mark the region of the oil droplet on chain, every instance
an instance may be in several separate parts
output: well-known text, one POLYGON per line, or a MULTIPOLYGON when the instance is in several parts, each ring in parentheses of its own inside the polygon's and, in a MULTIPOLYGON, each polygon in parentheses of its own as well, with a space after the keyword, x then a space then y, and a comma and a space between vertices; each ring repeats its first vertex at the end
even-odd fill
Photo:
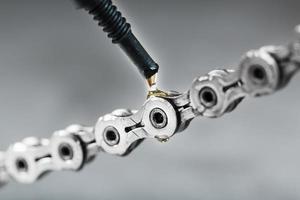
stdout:
POLYGON ((157 75, 157 73, 151 76, 151 77, 147 79, 147 83, 150 89, 150 91, 152 87, 156 87, 157 75))
POLYGON ((170 139, 170 137, 166 136, 155 136, 155 140, 156 138, 159 142, 164 143, 168 142, 170 139))
POLYGON ((156 83, 157 78, 157 74, 154 74, 154 75, 147 79, 147 81, 149 88, 147 96, 147 99, 152 96, 161 97, 165 97, 169 95, 165 92, 158 89, 156 83))

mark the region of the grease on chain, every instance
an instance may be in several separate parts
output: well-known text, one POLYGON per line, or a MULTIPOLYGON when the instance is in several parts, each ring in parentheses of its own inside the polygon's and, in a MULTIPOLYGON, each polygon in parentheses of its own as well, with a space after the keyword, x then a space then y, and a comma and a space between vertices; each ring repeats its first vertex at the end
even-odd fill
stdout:
POLYGON ((147 83, 149 88, 148 90, 147 99, 151 97, 151 96, 160 97, 167 97, 168 95, 168 93, 158 89, 157 86, 157 73, 155 74, 148 79, 147 78, 147 83))

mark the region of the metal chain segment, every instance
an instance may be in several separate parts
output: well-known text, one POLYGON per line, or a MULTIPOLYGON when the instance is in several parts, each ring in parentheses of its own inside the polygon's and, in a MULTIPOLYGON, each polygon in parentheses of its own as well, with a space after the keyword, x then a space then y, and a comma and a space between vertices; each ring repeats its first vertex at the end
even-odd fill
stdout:
MULTIPOLYGON (((10 146, 5 154, 3 167, 12 178, 21 183, 31 183, 36 181, 48 172, 62 170, 80 170, 83 166, 94 158, 99 149, 95 142, 93 128, 89 127, 85 127, 78 125, 72 125, 63 130, 55 132, 50 140, 46 139, 40 139, 33 137, 26 138, 22 142, 18 142, 10 146)), ((1 161, 0 163, 0 170, 1 168, 1 161)))
POLYGON ((10 146, 6 152, 0 153, 0 187, 9 181, 9 176, 20 183, 31 183, 37 180, 49 171, 71 170, 76 171, 81 169, 95 157, 99 151, 121 156, 127 155, 139 145, 145 138, 155 138, 162 142, 166 141, 176 133, 183 131, 187 128, 192 119, 198 116, 213 118, 220 117, 224 114, 234 110, 245 97, 257 97, 273 93, 286 86, 295 73, 300 69, 300 36, 298 41, 286 46, 269 46, 250 51, 244 55, 238 68, 234 70, 215 70, 194 80, 189 90, 184 93, 168 92, 166 96, 150 96, 140 110, 119 109, 109 114, 100 117, 94 128, 77 125, 72 125, 63 130, 56 131, 50 139, 27 138, 10 146))
POLYGON ((5 167, 5 154, 4 152, 0 152, 0 187, 4 186, 8 181, 9 178, 8 175, 7 171, 5 167))
POLYGON ((234 70, 215 70, 204 76, 200 77, 194 81, 192 86, 189 92, 190 96, 191 106, 196 114, 197 115, 213 118, 222 116, 224 113, 232 111, 245 96, 247 94, 243 91, 239 78, 234 70))
POLYGON ((61 130, 54 133, 50 141, 51 145, 50 150, 52 159, 54 164, 58 170, 79 170, 87 163, 94 159, 96 155, 100 148, 96 145, 94 134, 94 128, 90 127, 85 127, 78 125, 72 125, 63 130, 61 130))
POLYGON ((48 149, 49 143, 49 139, 40 139, 32 137, 24 139, 22 142, 18 142, 9 147, 8 152, 7 150, 5 164, 9 174, 15 178, 18 182, 27 183, 32 183, 44 174, 49 171, 54 170, 54 166, 51 160, 48 149))

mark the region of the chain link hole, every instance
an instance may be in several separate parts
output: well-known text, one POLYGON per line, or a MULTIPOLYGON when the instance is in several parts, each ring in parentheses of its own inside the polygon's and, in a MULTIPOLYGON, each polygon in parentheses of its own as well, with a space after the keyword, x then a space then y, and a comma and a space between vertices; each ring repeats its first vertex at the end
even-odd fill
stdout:
POLYGON ((27 161, 23 158, 20 158, 16 160, 16 167, 19 172, 27 172, 28 170, 28 165, 27 161))
POLYGON ((113 127, 107 127, 104 131, 104 140, 108 145, 113 146, 118 144, 120 139, 120 137, 118 131, 113 127))
POLYGON ((66 161, 69 160, 71 160, 73 157, 73 152, 72 148, 69 144, 63 143, 65 144, 61 144, 59 147, 59 154, 62 159, 66 161))
POLYGON ((250 72, 250 77, 253 82, 253 83, 261 85, 265 84, 267 80, 267 77, 265 69, 262 66, 258 65, 255 65, 251 66, 249 70, 250 72))
POLYGON ((163 110, 159 108, 154 108, 150 113, 150 119, 151 123, 155 128, 160 129, 164 128, 167 124, 167 116, 163 110))
POLYGON ((210 108, 216 105, 217 103, 217 96, 213 89, 209 87, 205 87, 200 91, 199 95, 201 103, 202 103, 205 107, 210 108))

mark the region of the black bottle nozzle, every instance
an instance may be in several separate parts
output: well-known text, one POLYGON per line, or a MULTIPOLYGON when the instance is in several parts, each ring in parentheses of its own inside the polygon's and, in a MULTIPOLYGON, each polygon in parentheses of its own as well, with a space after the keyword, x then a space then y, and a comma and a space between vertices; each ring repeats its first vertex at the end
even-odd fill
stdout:
POLYGON ((130 24, 126 22, 126 19, 122 16, 121 12, 117 10, 117 7, 113 4, 111 0, 74 0, 78 7, 87 10, 90 14, 94 16, 94 20, 98 21, 99 26, 103 27, 103 31, 108 33, 108 37, 112 39, 112 42, 119 45, 133 62, 137 67, 144 78, 149 79, 157 73, 159 66, 151 57, 143 47, 133 33, 132 33, 130 24))

